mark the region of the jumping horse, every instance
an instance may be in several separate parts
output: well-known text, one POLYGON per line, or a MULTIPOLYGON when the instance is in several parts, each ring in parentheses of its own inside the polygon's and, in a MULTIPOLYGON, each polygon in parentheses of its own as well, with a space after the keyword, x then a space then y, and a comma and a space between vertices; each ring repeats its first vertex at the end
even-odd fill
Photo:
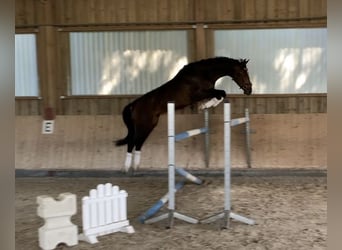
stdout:
MULTIPOLYGON (((124 138, 116 141, 116 146, 127 145, 127 150, 124 168, 125 172, 136 170, 140 163, 140 155, 141 149, 146 139, 157 124, 159 119, 160 115, 167 112, 167 103, 173 100, 176 109, 181 109, 187 106, 210 99, 211 105, 215 106, 227 96, 224 90, 215 89, 215 84, 218 79, 224 76, 230 76, 244 92, 247 96, 252 93, 252 84, 250 81, 247 66, 249 60, 243 59, 236 59, 225 57, 216 57, 190 63, 182 68, 175 77, 159 87, 143 95, 124 107, 122 114, 124 122, 128 130, 128 135, 124 138), (135 148, 133 169, 131 169, 132 161, 132 153, 135 148)), ((205 104, 202 108, 208 108, 205 104)))

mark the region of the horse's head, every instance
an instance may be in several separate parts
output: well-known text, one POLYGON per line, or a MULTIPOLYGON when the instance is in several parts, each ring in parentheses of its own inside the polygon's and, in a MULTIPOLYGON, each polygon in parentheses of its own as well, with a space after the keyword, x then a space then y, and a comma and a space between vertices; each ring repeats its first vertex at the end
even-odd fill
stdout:
POLYGON ((249 60, 245 59, 238 60, 238 63, 233 67, 233 71, 231 76, 232 78, 239 86, 244 92, 244 94, 249 95, 252 93, 252 84, 250 81, 247 66, 247 64, 249 60))

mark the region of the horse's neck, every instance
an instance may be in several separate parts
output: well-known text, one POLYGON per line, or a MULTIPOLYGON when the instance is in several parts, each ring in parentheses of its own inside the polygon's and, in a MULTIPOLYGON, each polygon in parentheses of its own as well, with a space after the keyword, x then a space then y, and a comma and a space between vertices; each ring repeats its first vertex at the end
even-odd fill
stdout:
POLYGON ((220 78, 226 76, 232 76, 232 66, 230 65, 224 64, 221 64, 214 66, 208 70, 208 72, 212 77, 214 79, 211 79, 215 82, 220 78))

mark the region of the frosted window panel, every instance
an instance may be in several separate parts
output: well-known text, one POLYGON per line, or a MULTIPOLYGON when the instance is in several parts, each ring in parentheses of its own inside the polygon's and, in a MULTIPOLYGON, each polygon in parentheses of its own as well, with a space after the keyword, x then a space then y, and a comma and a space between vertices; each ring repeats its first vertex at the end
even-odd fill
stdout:
POLYGON ((70 32, 71 69, 71 95, 110 95, 133 94, 143 94, 161 85, 173 77, 184 65, 188 63, 187 40, 187 31, 124 31, 120 32, 70 32))
MULTIPOLYGON (((327 93, 327 28, 300 28, 298 29, 265 29, 243 30, 219 30, 215 31, 215 56, 226 56, 236 58, 246 58, 251 60, 248 64, 250 78, 253 84, 253 93, 264 94, 309 93, 327 93)), ((240 89, 234 84, 230 78, 223 78, 217 82, 217 86, 231 93, 242 93, 240 89)))
POLYGON ((36 36, 33 34, 16 34, 15 37, 15 96, 39 96, 38 80, 37 61, 36 40, 36 36))

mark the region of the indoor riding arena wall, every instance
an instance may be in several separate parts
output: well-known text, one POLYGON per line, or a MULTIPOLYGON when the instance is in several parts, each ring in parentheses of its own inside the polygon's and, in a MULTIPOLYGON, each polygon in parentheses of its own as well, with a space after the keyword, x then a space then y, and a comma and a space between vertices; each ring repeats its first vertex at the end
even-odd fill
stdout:
MULTIPOLYGON (((51 169, 120 170, 125 160, 126 147, 114 147, 112 141, 124 137, 127 131, 122 121, 121 112, 124 106, 137 97, 128 95, 90 96, 79 96, 70 94, 70 59, 69 32, 162 30, 187 30, 188 56, 190 61, 198 60, 214 56, 214 32, 218 30, 327 27, 327 0, 304 0, 300 1, 286 0, 155 0, 151 1, 129 0, 88 0, 50 0, 46 1, 26 0, 16 0, 15 21, 15 34, 35 34, 36 40, 39 87, 37 96, 15 96, 16 119, 16 132, 15 136, 16 154, 16 169, 51 169), (53 134, 43 135, 41 131, 43 118, 55 118, 55 129, 53 134)), ((327 93, 319 93, 302 92, 289 94, 253 94, 247 97, 240 95, 229 95, 232 108, 232 117, 241 117, 245 108, 249 108, 251 120, 251 168, 327 168, 326 146, 327 128, 327 93)), ((204 142, 204 135, 196 136, 176 144, 176 163, 185 168, 206 170, 223 169, 223 114, 221 105, 210 111, 210 163, 208 169, 205 165, 204 142)), ((164 115, 142 149, 141 169, 167 170, 167 151, 166 116, 164 115)), ((245 149, 244 125, 232 128, 232 158, 233 168, 247 168, 245 149)), ((176 132, 203 126, 203 115, 191 107, 176 113, 176 132)))
MULTIPOLYGON (((84 170, 120 170, 123 165, 125 158, 126 146, 120 147, 114 147, 113 140, 125 137, 127 131, 120 115, 111 116, 107 115, 82 116, 72 115, 68 116, 57 116, 55 120, 55 129, 53 134, 41 134, 42 118, 38 116, 16 116, 16 169, 84 170)), ((326 146, 327 128, 326 113, 316 113, 312 114, 251 114, 251 162, 252 168, 315 168, 326 169, 327 165, 326 146)), ((223 169, 223 114, 211 114, 210 119, 210 163, 208 169, 205 165, 204 142, 204 135, 195 136, 181 142, 176 143, 176 164, 187 169, 210 170, 223 169)), ((166 115, 162 115, 158 125, 151 134, 143 147, 140 169, 153 170, 167 170, 167 128, 166 115)), ((232 127, 232 168, 247 168, 247 164, 244 125, 232 127)), ((199 128, 203 126, 203 114, 176 114, 176 132, 181 132, 188 129, 199 128)))

